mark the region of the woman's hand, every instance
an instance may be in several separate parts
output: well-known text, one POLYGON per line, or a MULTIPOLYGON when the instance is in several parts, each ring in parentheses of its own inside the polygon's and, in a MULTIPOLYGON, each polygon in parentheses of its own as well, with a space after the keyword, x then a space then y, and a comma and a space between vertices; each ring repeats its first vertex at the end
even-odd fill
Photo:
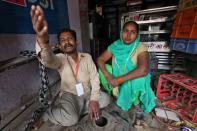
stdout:
POLYGON ((111 76, 109 76, 105 78, 107 79, 107 80, 112 87, 116 87, 123 83, 123 81, 121 77, 117 77, 115 78, 111 76))
POLYGON ((33 26, 33 28, 35 31, 37 35, 37 39, 40 46, 42 47, 43 44, 47 44, 49 39, 48 30, 48 25, 46 20, 44 16, 44 13, 41 7, 37 5, 38 6, 32 5, 31 8, 30 15, 31 13, 31 18, 33 26))
POLYGON ((89 113, 92 120, 93 118, 93 116, 96 120, 99 119, 100 115, 100 112, 99 105, 98 101, 96 101, 90 100, 89 103, 89 113))
POLYGON ((113 87, 119 86, 118 85, 118 84, 116 80, 116 78, 115 78, 110 75, 108 76, 106 76, 106 78, 109 84, 113 87))
POLYGON ((106 75, 108 76, 105 76, 109 84, 112 85, 113 81, 114 78, 110 75, 106 75))

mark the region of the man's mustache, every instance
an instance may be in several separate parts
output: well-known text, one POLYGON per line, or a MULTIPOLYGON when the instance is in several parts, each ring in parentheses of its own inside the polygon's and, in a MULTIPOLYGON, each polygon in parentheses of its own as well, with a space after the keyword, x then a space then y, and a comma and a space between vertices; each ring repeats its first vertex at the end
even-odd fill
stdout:
POLYGON ((73 45, 68 43, 69 44, 65 44, 64 47, 65 48, 69 47, 73 47, 73 45))

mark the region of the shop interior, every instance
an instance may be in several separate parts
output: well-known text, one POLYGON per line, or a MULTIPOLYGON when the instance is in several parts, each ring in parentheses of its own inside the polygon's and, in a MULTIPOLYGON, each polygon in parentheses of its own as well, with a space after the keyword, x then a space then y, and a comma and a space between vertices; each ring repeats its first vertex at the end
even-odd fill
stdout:
MULTIPOLYGON (((36 131, 34 130, 43 131, 143 131, 193 131, 197 130, 197 33, 197 0, 71 0, 64 0, 60 1, 50 0, 38 0, 34 1, 30 0, 17 2, 10 0, 2 0, 0 3, 0 13, 2 17, 2 22, 0 22, 0 121, 0 131, 36 131), (78 51, 85 52, 90 54, 98 70, 97 60, 100 55, 115 41, 120 38, 120 32, 126 22, 131 21, 135 21, 139 26, 140 43, 145 45, 149 54, 149 73, 151 77, 151 87, 156 97, 156 106, 150 113, 146 113, 139 107, 134 110, 130 109, 129 113, 115 108, 113 104, 116 98, 113 96, 112 89, 101 86, 101 90, 107 93, 111 98, 111 104, 106 108, 102 110, 102 115, 104 119, 97 123, 86 114, 81 117, 76 125, 69 127, 62 126, 47 122, 40 124, 39 120, 47 109, 55 103, 58 96, 61 79, 57 71, 44 66, 39 60, 35 49, 36 35, 33 29, 29 12, 32 4, 41 6, 45 13, 45 18, 47 19, 49 28, 49 43, 54 54, 62 53, 58 46, 57 35, 59 30, 64 27, 70 28, 75 30, 77 34, 77 39, 80 43, 77 48, 78 51), (41 101, 40 92, 44 92, 44 98, 48 103, 47 108, 41 101), (46 80, 46 88, 43 84, 43 79, 46 80)), ((112 58, 108 63, 112 63, 112 58)))

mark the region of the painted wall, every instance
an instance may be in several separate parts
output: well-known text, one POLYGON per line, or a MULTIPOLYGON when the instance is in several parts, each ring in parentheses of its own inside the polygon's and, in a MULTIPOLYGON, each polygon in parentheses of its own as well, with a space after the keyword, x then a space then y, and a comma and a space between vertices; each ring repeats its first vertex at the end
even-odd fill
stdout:
MULTIPOLYGON (((63 27, 69 27, 69 21, 67 4, 67 0, 18 0, 0 0, 0 14, 1 18, 0 25, 0 62, 11 58, 18 57, 21 51, 28 50, 34 51, 35 41, 35 34, 32 27, 29 11, 32 4, 39 4, 43 8, 46 15, 46 19, 48 20, 49 26, 50 39, 50 43, 57 43, 56 35, 59 29, 63 27)), ((0 73, 0 114, 2 117, 2 119, 6 118, 6 115, 13 111, 16 108, 22 106, 27 100, 31 99, 38 94, 38 90, 40 85, 40 81, 38 65, 38 61, 33 61, 33 62, 26 64, 20 66, 0 73)), ((56 71, 49 69, 48 71, 49 79, 50 83, 52 83, 59 79, 59 75, 56 71)))
MULTIPOLYGON (((52 34, 57 34, 57 33, 61 28, 65 27, 69 27, 69 22, 67 5, 67 1, 65 0, 58 1, 50 0, 19 0, 15 2, 11 2, 16 0, 1 0, 0 3, 0 14, 1 18, 0 25, 0 61, 5 60, 12 57, 16 57, 20 51, 27 50, 34 50, 34 36, 35 38, 34 32, 32 26, 30 15, 30 9, 32 4, 39 4, 44 10, 46 19, 47 19, 49 27, 49 33, 52 34)), ((57 43, 56 38, 52 36, 50 43, 57 43)))

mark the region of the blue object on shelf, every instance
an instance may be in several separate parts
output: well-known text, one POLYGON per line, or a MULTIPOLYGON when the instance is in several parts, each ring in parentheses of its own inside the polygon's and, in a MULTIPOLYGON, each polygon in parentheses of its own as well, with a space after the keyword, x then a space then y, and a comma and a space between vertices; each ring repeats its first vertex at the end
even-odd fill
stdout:
POLYGON ((191 54, 197 54, 197 39, 170 39, 170 45, 169 45, 171 49, 178 51, 179 51, 191 54))
POLYGON ((191 40, 193 39, 189 40, 189 43, 187 47, 186 52, 192 54, 197 54, 197 40, 195 39, 191 40))
POLYGON ((170 44, 169 45, 170 49, 174 49, 173 48, 175 42, 175 39, 170 38, 172 39, 170 39, 170 44))
POLYGON ((186 50, 188 45, 189 39, 175 39, 174 46, 173 44, 173 49, 178 51, 185 52, 186 52, 186 50))

